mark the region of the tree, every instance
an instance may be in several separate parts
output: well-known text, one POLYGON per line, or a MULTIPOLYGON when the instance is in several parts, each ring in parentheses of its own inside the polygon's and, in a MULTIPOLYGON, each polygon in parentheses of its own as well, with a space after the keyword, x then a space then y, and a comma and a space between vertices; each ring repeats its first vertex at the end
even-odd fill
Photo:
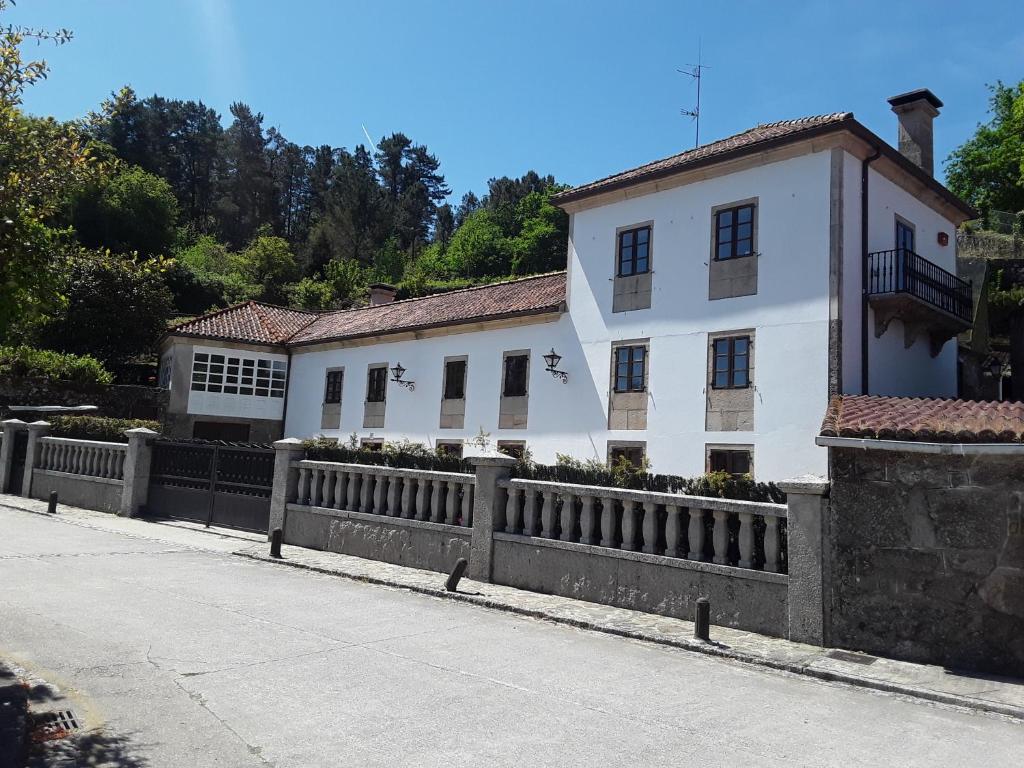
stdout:
POLYGON ((1012 88, 1000 82, 991 87, 990 110, 992 117, 988 123, 979 125, 974 136, 954 151, 946 161, 947 181, 951 190, 974 206, 982 210, 992 209, 1013 212, 1024 210, 1024 79, 1012 88))
POLYGON ((445 183, 444 176, 439 173, 439 161, 422 145, 416 145, 403 133, 395 133, 379 142, 375 156, 377 171, 380 177, 390 216, 392 233, 398 238, 399 246, 402 250, 407 250, 426 242, 433 223, 437 204, 443 201, 450 192, 445 183))
POLYGON ((323 310, 331 308, 334 300, 334 291, 332 286, 329 282, 307 277, 286 287, 286 291, 288 298, 288 305, 296 308, 312 310, 323 310))
POLYGON ((63 352, 92 355, 113 369, 121 368, 133 357, 151 352, 156 341, 166 328, 172 309, 172 296, 165 284, 163 273, 171 264, 160 258, 145 261, 112 255, 108 252, 82 251, 70 255, 66 270, 61 277, 60 290, 67 298, 66 304, 40 325, 34 334, 40 345, 63 352))
MULTIPOLYGON (((0 194, 0 336, 10 333, 15 320, 23 324, 58 306, 62 298, 56 287, 59 263, 55 253, 62 233, 55 229, 53 220, 69 192, 92 183, 102 175, 103 167, 95 161, 86 139, 76 125, 25 116, 20 109, 24 89, 46 77, 47 67, 44 60, 24 61, 21 54, 21 45, 27 40, 50 40, 60 45, 70 40, 71 33, 63 29, 55 33, 15 28, 0 22, 0 194)), ((0 0, 0 14, 10 6, 7 0, 0 0)))
POLYGON ((168 253, 174 241, 177 216, 177 201, 169 184, 162 178, 149 173, 137 167, 129 167, 116 176, 94 185, 76 195, 72 207, 72 222, 79 241, 88 248, 105 248, 118 253, 136 252, 147 257, 168 253))
POLYGON ((287 303, 286 284, 297 280, 300 275, 299 267, 287 241, 279 237, 266 234, 261 234, 256 237, 243 252, 229 255, 230 270, 248 283, 259 287, 259 298, 264 301, 282 304, 287 303))
POLYGON ((509 242, 502 232, 492 213, 483 208, 470 215, 454 234, 447 250, 447 259, 458 269, 459 273, 469 277, 476 277, 508 275, 511 265, 511 251, 509 242))
POLYGON ((546 272, 565 268, 567 256, 568 224, 568 215, 550 203, 550 192, 534 191, 522 198, 517 205, 515 216, 518 233, 512 240, 511 247, 513 273, 522 275, 546 272))
POLYGON ((375 255, 387 238, 386 200, 378 181, 371 156, 361 144, 352 154, 341 149, 327 195, 325 215, 316 236, 330 243, 331 257, 339 259, 354 259, 366 265, 372 264, 375 255))
POLYGON ((472 191, 468 191, 463 196, 459 205, 456 210, 454 222, 456 228, 460 227, 470 215, 480 207, 480 201, 472 191))
POLYGON ((446 248, 455 230, 455 219, 453 210, 448 203, 437 207, 433 236, 433 242, 439 244, 442 250, 446 248))
POLYGON ((262 129, 263 115, 252 111, 247 105, 237 102, 229 107, 234 120, 225 133, 223 145, 223 175, 220 181, 220 197, 216 206, 216 214, 221 235, 229 244, 238 247, 252 239, 260 227, 271 223, 274 219, 276 200, 273 177, 268 160, 268 140, 262 129))

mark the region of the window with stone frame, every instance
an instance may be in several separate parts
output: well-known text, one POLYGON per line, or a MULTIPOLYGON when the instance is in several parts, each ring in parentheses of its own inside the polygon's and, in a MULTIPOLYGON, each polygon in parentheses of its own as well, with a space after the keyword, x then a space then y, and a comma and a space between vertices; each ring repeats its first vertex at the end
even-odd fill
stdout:
POLYGON ((751 452, 747 449, 713 449, 709 450, 708 468, 710 472, 725 472, 736 477, 751 474, 751 452))
POLYGON ((645 391, 645 374, 647 362, 647 350, 645 345, 634 345, 632 346, 619 346, 614 349, 615 359, 614 391, 620 393, 645 391))
POLYGON ((714 260, 721 261, 754 255, 754 221, 756 208, 755 204, 746 204, 719 210, 715 213, 715 241, 714 260))
POLYGON ((374 367, 368 369, 366 402, 376 403, 385 402, 386 396, 387 370, 386 366, 374 367))
POLYGON ((622 231, 618 233, 617 256, 617 276, 622 277, 648 273, 650 269, 650 244, 651 226, 642 226, 636 228, 622 231))
POLYGON ((324 404, 341 404, 343 385, 343 378, 344 372, 341 370, 331 370, 326 372, 324 404))
POLYGON ((749 366, 751 341, 749 335, 732 337, 716 338, 713 343, 712 388, 717 389, 742 389, 750 386, 749 366))
POLYGON ((645 457, 645 447, 641 445, 620 445, 610 444, 608 451, 609 464, 613 466, 618 463, 623 459, 627 461, 634 467, 638 468, 644 465, 645 457))
POLYGON ((436 444, 436 452, 441 455, 462 459, 464 447, 462 441, 438 441, 436 444))
POLYGON ((509 355, 504 358, 503 397, 522 397, 527 395, 528 369, 529 355, 509 355))
POLYGON ((443 396, 445 400, 460 400, 465 399, 465 387, 467 368, 467 360, 450 360, 445 363, 443 396))
POLYGON ((375 438, 362 438, 360 442, 360 448, 370 451, 383 451, 384 443, 383 439, 375 438))
POLYGON ((497 450, 502 453, 518 460, 522 460, 525 456, 527 450, 525 441, 515 441, 499 440, 497 443, 497 450))

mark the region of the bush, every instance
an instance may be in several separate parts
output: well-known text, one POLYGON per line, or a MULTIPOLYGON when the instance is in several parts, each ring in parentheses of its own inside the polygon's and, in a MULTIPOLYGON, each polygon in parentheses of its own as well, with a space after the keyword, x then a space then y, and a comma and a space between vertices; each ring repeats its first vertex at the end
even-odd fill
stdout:
POLYGON ((138 419, 126 419, 90 416, 59 416, 48 419, 51 425, 50 436, 108 442, 126 443, 128 439, 124 432, 129 429, 146 428, 156 431, 160 431, 160 423, 153 421, 138 419))
POLYGON ((381 450, 372 450, 358 446, 353 435, 347 444, 339 444, 334 439, 322 438, 308 440, 303 443, 306 453, 306 459, 422 470, 473 474, 473 469, 468 461, 452 456, 432 451, 422 444, 405 441, 394 443, 385 443, 381 450))
POLYGON ((26 346, 0 347, 0 375, 33 377, 72 382, 80 384, 93 384, 110 385, 113 380, 112 374, 104 368, 103 364, 92 356, 61 353, 50 350, 33 348, 26 346))

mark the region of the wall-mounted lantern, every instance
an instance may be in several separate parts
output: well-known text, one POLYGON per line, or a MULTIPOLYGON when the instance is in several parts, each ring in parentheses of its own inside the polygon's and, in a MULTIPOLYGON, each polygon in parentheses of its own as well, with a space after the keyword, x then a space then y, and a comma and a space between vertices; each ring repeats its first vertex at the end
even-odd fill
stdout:
POLYGON ((390 369, 393 377, 392 382, 396 383, 411 390, 411 391, 415 389, 415 381, 402 380, 406 370, 398 361, 395 366, 390 369))
POLYGON ((568 372, 560 371, 557 367, 562 357, 556 353, 553 347, 550 352, 542 357, 547 364, 546 370, 552 374, 556 378, 560 378, 563 384, 568 382, 568 372))

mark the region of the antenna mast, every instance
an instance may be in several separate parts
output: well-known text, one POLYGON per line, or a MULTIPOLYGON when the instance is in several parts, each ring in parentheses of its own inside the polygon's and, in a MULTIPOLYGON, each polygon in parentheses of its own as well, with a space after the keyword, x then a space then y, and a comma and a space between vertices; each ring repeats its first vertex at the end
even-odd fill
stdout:
POLYGON ((684 108, 679 111, 681 115, 689 117, 695 121, 695 148, 699 146, 700 101, 701 93, 701 81, 703 69, 710 68, 702 64, 702 43, 699 39, 698 48, 698 62, 695 64, 686 65, 687 69, 677 69, 677 72, 689 76, 696 81, 697 92, 695 109, 689 110, 684 108))

